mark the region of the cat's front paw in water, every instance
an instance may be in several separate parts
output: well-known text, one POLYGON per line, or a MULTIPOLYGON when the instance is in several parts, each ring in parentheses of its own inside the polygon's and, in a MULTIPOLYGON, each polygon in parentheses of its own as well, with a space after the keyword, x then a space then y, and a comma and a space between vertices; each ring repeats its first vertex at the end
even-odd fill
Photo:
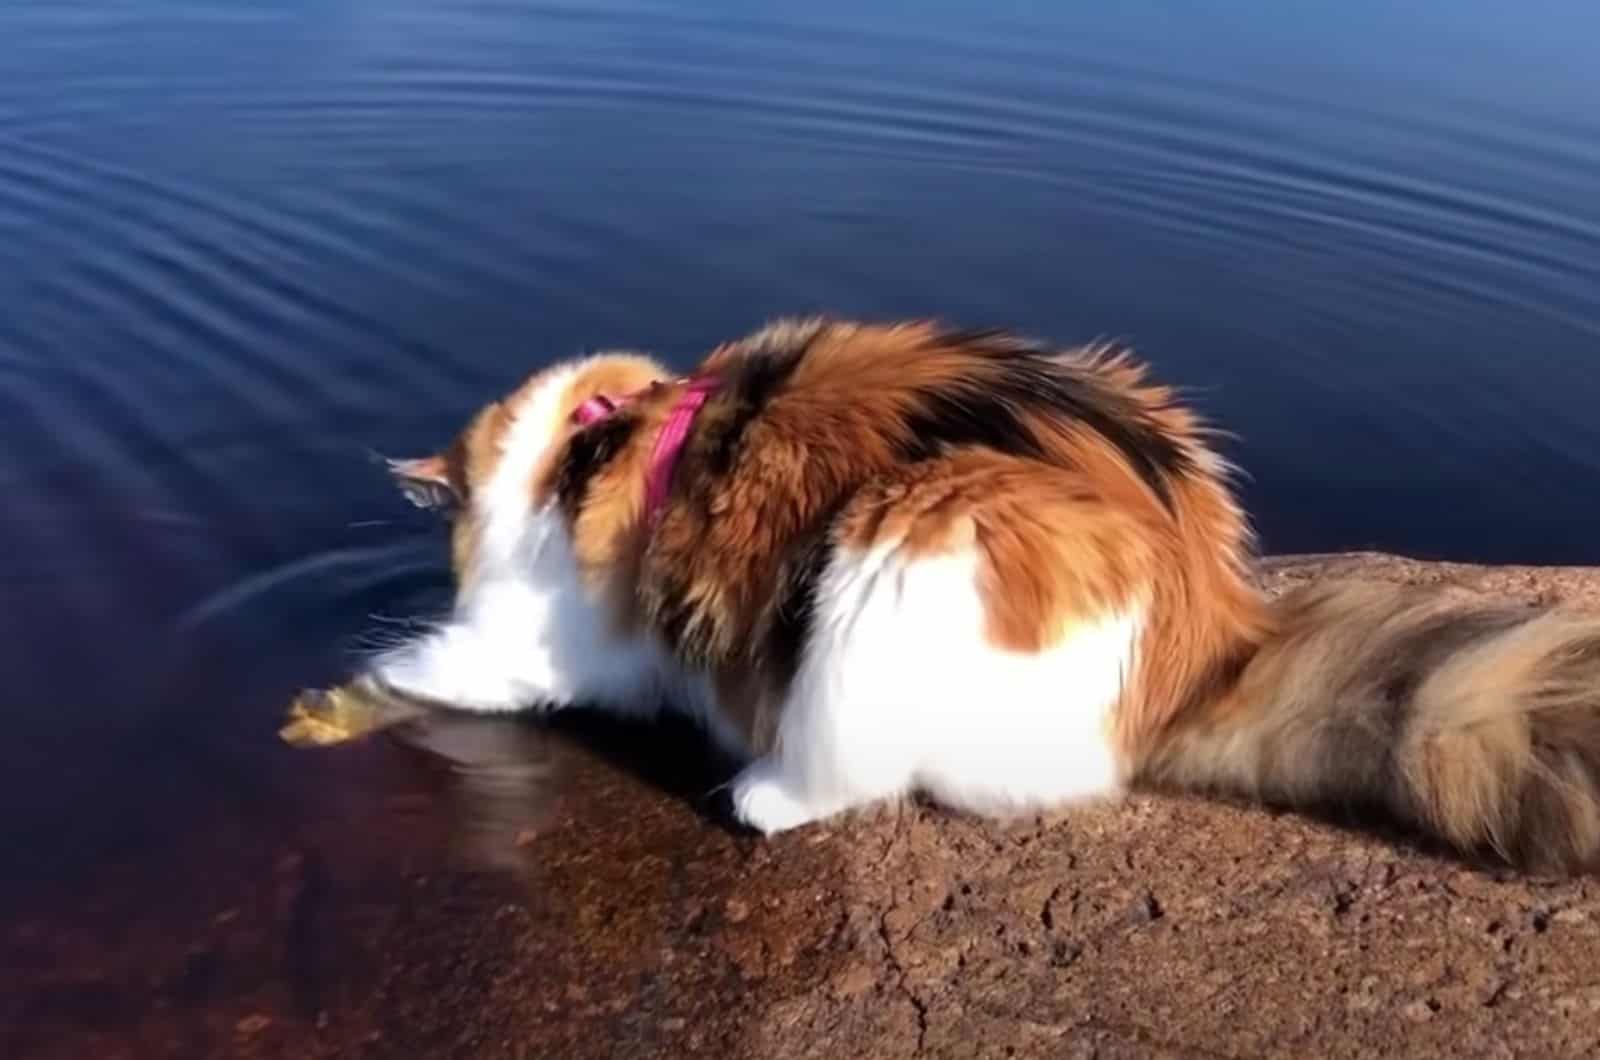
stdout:
POLYGON ((364 682, 353 682, 333 689, 303 691, 290 705, 285 723, 279 730, 280 738, 292 745, 301 747, 326 746, 350 741, 415 717, 421 713, 421 708, 384 695, 364 682))

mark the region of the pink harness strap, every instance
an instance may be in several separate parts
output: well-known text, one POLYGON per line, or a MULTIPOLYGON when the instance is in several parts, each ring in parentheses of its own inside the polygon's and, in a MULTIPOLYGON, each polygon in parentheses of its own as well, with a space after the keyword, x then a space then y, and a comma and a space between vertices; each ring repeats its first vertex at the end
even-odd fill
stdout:
POLYGON ((673 470, 697 413, 712 393, 720 387, 720 380, 710 375, 691 379, 656 438, 647 472, 644 518, 647 526, 653 526, 668 495, 673 470))
MULTIPOLYGON (((714 376, 700 376, 688 379, 686 388, 670 412, 655 440, 646 473, 646 490, 644 516, 647 526, 652 526, 659 515, 670 489, 672 472, 696 416, 710 395, 720 388, 722 382, 714 376)), ((581 426, 587 426, 612 414, 621 405, 633 399, 637 394, 629 394, 619 398, 599 394, 584 401, 573 413, 573 419, 581 426)), ((638 392, 643 393, 659 383, 638 392)))

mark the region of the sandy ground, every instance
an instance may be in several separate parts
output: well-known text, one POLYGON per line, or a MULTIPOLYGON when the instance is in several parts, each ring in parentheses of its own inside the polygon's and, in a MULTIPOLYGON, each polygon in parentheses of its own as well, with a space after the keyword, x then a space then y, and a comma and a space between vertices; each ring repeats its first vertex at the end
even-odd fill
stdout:
MULTIPOLYGON (((685 733, 469 724, 403 743, 389 736, 333 752, 261 751, 276 763, 272 788, 222 800, 178 829, 144 831, 92 871, 15 898, 0 935, 0 1054, 9 1057, 1087 1057, 1600 1056, 1600 890, 1592 879, 1543 881, 1465 864, 1392 835, 1198 799, 1156 796, 999 826, 914 806, 765 840, 734 834, 704 816, 702 794, 718 774, 685 733)), ((1343 574, 1452 584, 1504 597, 1600 603, 1600 570, 1453 567, 1364 554, 1271 560, 1262 573, 1269 586, 1343 574)))

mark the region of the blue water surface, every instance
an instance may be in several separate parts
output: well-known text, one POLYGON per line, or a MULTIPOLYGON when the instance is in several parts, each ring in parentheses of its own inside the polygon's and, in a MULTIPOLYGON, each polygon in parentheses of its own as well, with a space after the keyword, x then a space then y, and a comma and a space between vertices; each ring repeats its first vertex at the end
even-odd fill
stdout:
MULTIPOLYGON (((1462 560, 1600 562, 1600 26, 1595 4, 1194 2, 1064 3, 413 0, 11 0, 0 6, 0 668, 13 730, 0 759, 10 777, 14 808, 71 779, 104 786, 88 748, 177 777, 216 766, 214 739, 173 753, 171 735, 220 716, 249 717, 259 738, 294 686, 337 673, 372 630, 396 629, 444 584, 439 531, 409 511, 367 455, 431 450, 477 406, 546 361, 611 343, 650 346, 678 363, 777 314, 932 315, 963 324, 1009 326, 1069 343, 1109 336, 1129 341, 1228 431, 1265 548, 1276 552, 1373 547, 1462 560)), ((70 817, 12 811, 59 839, 70 817)))

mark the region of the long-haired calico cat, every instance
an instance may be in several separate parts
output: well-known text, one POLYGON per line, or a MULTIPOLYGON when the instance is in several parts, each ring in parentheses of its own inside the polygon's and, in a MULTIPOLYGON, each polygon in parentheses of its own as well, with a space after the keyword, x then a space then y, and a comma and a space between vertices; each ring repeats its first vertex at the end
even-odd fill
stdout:
POLYGON ((687 378, 638 355, 600 355, 548 369, 483 411, 444 453, 393 465, 405 489, 420 504, 449 507, 458 593, 452 616, 427 636, 377 659, 361 681, 417 700, 485 713, 584 705, 634 713, 666 701, 703 719, 710 734, 748 762, 730 788, 735 815, 768 834, 916 790, 954 808, 994 815, 1113 794, 1137 782, 1224 791, 1289 805, 1358 804, 1379 808, 1466 851, 1491 851, 1522 865, 1579 867, 1600 848, 1600 620, 1547 611, 1463 605, 1428 591, 1377 584, 1322 585, 1270 604, 1249 581, 1249 532, 1201 424, 1125 355, 1108 349, 1055 350, 996 333, 813 320, 781 323, 712 351, 687 378))

